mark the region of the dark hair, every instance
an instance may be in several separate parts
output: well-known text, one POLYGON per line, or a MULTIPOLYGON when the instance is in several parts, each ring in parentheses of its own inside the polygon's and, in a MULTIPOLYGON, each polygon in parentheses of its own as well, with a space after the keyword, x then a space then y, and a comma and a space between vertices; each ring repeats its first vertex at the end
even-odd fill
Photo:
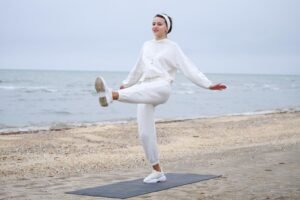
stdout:
MULTIPOLYGON (((168 31, 169 34, 172 30, 173 25, 172 18, 166 14, 163 14, 166 15, 169 19, 170 23, 170 27, 168 31)), ((167 23, 163 15, 159 14, 156 14, 155 17, 159 17, 163 19, 164 19, 166 26, 167 24, 167 23)))

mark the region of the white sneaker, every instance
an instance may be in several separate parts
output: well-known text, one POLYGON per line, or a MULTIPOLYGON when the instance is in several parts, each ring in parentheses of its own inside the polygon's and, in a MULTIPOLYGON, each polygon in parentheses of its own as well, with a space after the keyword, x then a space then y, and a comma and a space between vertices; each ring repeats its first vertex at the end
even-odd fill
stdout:
POLYGON ((145 178, 144 178, 143 182, 146 183, 152 183, 163 182, 167 180, 167 179, 163 172, 160 172, 153 170, 154 171, 150 174, 145 178))
POLYGON ((101 106, 106 107, 112 102, 112 90, 109 88, 107 86, 103 78, 101 77, 97 77, 95 81, 95 88, 97 92, 98 94, 99 92, 99 102, 101 106))

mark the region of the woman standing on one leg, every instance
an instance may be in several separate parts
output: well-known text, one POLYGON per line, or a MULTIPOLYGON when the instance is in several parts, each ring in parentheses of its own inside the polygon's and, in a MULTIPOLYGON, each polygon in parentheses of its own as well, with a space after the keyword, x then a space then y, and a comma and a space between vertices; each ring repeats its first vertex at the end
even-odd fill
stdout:
POLYGON ((164 14, 157 14, 154 18, 152 24, 152 31, 154 35, 154 39, 144 43, 140 56, 136 64, 129 74, 127 78, 120 87, 120 90, 112 91, 106 84, 102 77, 98 77, 95 83, 95 87, 100 96, 99 99, 101 106, 108 106, 113 100, 117 100, 121 102, 138 104, 137 115, 139 137, 141 141, 147 158, 153 168, 153 172, 144 179, 144 183, 154 183, 167 180, 160 166, 158 153, 155 124, 154 119, 154 110, 157 105, 165 103, 169 98, 171 91, 171 85, 174 80, 177 70, 181 70, 186 77, 198 86, 212 90, 222 90, 227 88, 222 84, 212 84, 184 54, 177 44, 166 37, 172 31, 172 19, 168 16, 164 14))

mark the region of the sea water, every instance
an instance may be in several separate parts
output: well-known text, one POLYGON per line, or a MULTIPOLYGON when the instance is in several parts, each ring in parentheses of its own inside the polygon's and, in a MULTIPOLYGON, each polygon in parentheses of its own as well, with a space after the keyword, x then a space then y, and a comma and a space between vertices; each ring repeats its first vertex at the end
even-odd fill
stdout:
MULTIPOLYGON (((114 89, 118 89, 122 82, 127 77, 128 72, 75 71, 49 71, 27 70, 0 70, 0 133, 12 130, 39 127, 67 127, 73 125, 79 125, 108 122, 135 120, 136 116, 136 105, 132 104, 127 104, 116 101, 108 107, 100 107, 97 94, 94 88, 94 82, 96 77, 100 75, 104 77, 109 85, 114 89)), ((181 74, 178 73, 172 87, 172 93, 167 103, 156 107, 156 119, 170 119, 204 117, 242 113, 253 113, 261 111, 266 111, 282 109, 299 109, 300 105, 300 75, 257 75, 235 74, 206 74, 209 79, 216 83, 223 83, 227 85, 228 89, 224 91, 213 91, 204 89, 197 86, 191 82, 181 74)))

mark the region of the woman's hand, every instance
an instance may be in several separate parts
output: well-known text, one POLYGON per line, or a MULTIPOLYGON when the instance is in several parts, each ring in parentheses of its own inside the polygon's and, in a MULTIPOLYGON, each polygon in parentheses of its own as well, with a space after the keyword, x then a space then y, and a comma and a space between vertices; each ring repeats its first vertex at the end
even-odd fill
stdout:
POLYGON ((216 84, 209 87, 210 90, 223 90, 227 88, 226 85, 219 83, 220 84, 216 84))

